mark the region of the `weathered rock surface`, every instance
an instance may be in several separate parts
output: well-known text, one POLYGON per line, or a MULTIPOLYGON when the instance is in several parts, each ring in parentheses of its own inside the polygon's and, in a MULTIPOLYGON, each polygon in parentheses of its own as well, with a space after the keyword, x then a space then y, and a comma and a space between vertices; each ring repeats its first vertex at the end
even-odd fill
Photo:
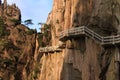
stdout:
MULTIPOLYGON (((37 47, 38 47, 36 42, 37 32, 26 27, 25 25, 21 24, 21 14, 19 9, 15 4, 11 5, 7 5, 7 1, 5 0, 4 1, 4 2, 5 3, 0 3, 0 80, 31 80, 33 78, 34 80, 34 76, 32 74, 35 70, 34 71, 34 66, 33 64, 35 63, 34 58, 35 51, 37 47)), ((1 0, 0 1, 1 2, 1 0)))
MULTIPOLYGON (((62 52, 48 53, 40 53, 38 52, 39 48, 38 48, 41 41, 38 41, 39 37, 41 34, 38 36, 34 30, 31 30, 25 26, 21 24, 20 25, 21 20, 21 16, 20 11, 14 4, 12 6, 8 5, 7 4, 6 0, 4 0, 4 3, 1 3, 1 0, 0 1, 0 55, 0 79, 3 80, 119 80, 120 72, 119 74, 120 67, 119 69, 120 64, 119 59, 119 49, 120 49, 118 45, 112 46, 102 46, 95 41, 88 37, 73 38, 64 42, 66 45, 65 50, 64 48, 62 52)), ((102 36, 113 35, 119 34, 120 28, 120 16, 120 1, 118 0, 53 0, 53 8, 51 12, 48 17, 47 24, 51 25, 49 26, 51 27, 45 27, 50 30, 51 34, 47 33, 50 31, 43 35, 48 35, 48 38, 44 37, 43 41, 49 42, 52 46, 57 45, 59 41, 58 36, 61 31, 68 29, 73 27, 86 26, 92 29, 102 36), (49 36, 52 35, 52 39, 49 36), (46 40, 50 38, 52 40, 46 40)))
MULTIPOLYGON (((50 54, 50 53, 42 55, 41 62, 42 66, 41 67, 41 74, 37 76, 39 76, 39 80, 119 80, 120 73, 118 73, 119 68, 117 68, 116 64, 118 65, 119 64, 118 59, 116 59, 115 55, 119 56, 119 46, 102 46, 95 41, 88 37, 82 37, 80 38, 73 39, 65 41, 66 45, 66 48, 61 52, 50 54)), ((53 0, 53 7, 51 13, 49 14, 47 24, 51 24, 52 44, 52 45, 56 45, 59 40, 58 39, 57 35, 63 30, 69 29, 69 28, 73 27, 86 26, 92 29, 98 33, 99 34, 103 36, 119 34, 120 20, 120 1, 118 0, 53 0)))

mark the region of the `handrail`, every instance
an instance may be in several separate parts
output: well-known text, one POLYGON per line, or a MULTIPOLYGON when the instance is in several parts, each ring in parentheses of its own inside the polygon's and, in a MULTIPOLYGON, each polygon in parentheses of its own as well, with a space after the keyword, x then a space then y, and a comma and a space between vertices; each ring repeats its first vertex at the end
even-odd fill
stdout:
POLYGON ((116 35, 108 36, 104 37, 106 36, 102 36, 97 33, 91 29, 87 27, 83 26, 79 27, 72 28, 61 32, 63 33, 60 33, 59 40, 62 41, 64 40, 64 38, 72 36, 76 36, 84 34, 90 37, 98 42, 103 45, 109 44, 113 44, 112 45, 120 43, 120 35, 116 35), (66 37, 66 35, 67 35, 67 36, 66 37))
MULTIPOLYGON (((59 40, 62 41, 64 41, 62 39, 72 36, 76 36, 85 34, 85 35, 90 37, 98 42, 102 45, 109 45, 107 44, 111 45, 112 43, 112 45, 117 44, 119 43, 120 45, 120 35, 105 36, 102 36, 97 33, 91 29, 87 27, 83 26, 79 27, 69 29, 62 31, 59 35, 59 40)), ((58 51, 62 51, 62 49, 60 49, 60 46, 62 45, 58 45, 56 46, 51 46, 47 47, 39 48, 39 52, 44 53, 53 52, 58 51)))

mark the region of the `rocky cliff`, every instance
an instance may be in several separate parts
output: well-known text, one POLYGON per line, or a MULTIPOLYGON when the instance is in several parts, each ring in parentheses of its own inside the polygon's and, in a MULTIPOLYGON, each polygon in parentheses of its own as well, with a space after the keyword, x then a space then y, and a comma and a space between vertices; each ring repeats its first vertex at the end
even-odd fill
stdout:
POLYGON ((120 54, 120 49, 119 45, 104 45, 104 46, 98 43, 90 37, 86 36, 76 37, 72 37, 63 42, 65 47, 64 49, 63 47, 61 52, 51 52, 39 53, 39 47, 46 46, 54 46, 59 44, 60 43, 58 34, 59 35, 61 31, 69 29, 74 27, 85 26, 102 36, 116 35, 119 34, 120 28, 120 1, 118 0, 53 0, 53 7, 51 12, 48 16, 47 22, 44 26, 43 33, 40 33, 37 35, 36 31, 28 28, 25 25, 21 24, 21 14, 19 9, 15 4, 11 5, 7 5, 7 0, 4 0, 4 4, 0 1, 0 80, 120 80, 120 60, 119 56, 120 54))
MULTIPOLYGON (((120 50, 119 45, 111 45, 103 46, 95 41, 88 37, 82 36, 84 37, 76 38, 71 38, 64 42, 66 44, 65 49, 62 50, 62 52, 46 53, 44 53, 40 60, 41 66, 41 72, 42 73, 38 74, 38 79, 41 80, 119 80, 120 72, 119 51, 120 50), (115 56, 119 57, 117 58, 117 60, 115 56)), ((51 25, 52 45, 52 46, 57 45, 59 40, 58 36, 61 31, 69 29, 73 27, 86 26, 88 27, 102 36, 114 35, 119 34, 120 24, 120 1, 118 0, 53 0, 53 7, 51 12, 48 17, 47 24, 51 25)))
POLYGON ((21 13, 19 9, 15 4, 11 5, 9 5, 7 4, 7 0, 4 0, 4 3, 1 3, 1 0, 0 1, 0 80, 31 80, 34 76, 33 77, 32 73, 35 69, 34 70, 34 65, 33 65, 35 61, 34 62, 34 57, 35 49, 37 49, 37 34, 36 30, 29 29, 28 27, 22 24, 21 23, 21 13))

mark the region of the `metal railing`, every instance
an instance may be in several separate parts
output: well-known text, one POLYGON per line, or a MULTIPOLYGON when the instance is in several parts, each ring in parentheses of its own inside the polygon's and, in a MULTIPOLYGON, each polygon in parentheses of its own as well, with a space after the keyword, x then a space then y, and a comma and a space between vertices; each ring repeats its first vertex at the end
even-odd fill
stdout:
POLYGON ((92 30, 84 26, 79 27, 73 28, 72 28, 61 32, 59 36, 59 40, 62 40, 60 41, 65 40, 63 39, 69 37, 74 36, 83 35, 83 34, 90 37, 98 42, 103 45, 109 44, 113 44, 112 45, 120 43, 120 35, 114 35, 105 37, 98 34, 92 30))
MULTIPOLYGON (((66 30, 62 31, 59 35, 59 40, 61 41, 65 38, 77 36, 79 37, 79 35, 83 35, 83 34, 90 37, 99 43, 103 45, 111 44, 109 45, 113 44, 111 45, 118 44, 120 43, 120 35, 114 35, 105 37, 98 34, 92 30, 84 26, 82 26, 80 27, 73 28, 66 30)), ((41 53, 45 53, 54 52, 61 51, 63 50, 59 47, 63 44, 55 46, 44 47, 42 48, 39 48, 39 52, 41 53)))

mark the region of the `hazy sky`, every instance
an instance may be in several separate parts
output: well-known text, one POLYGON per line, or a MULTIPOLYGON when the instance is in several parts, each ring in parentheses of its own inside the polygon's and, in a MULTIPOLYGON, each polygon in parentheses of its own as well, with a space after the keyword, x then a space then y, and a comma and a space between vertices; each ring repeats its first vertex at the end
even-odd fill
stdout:
POLYGON ((16 3, 19 8, 20 8, 22 15, 22 19, 23 21, 28 19, 32 19, 34 24, 33 26, 30 26, 30 28, 37 28, 37 31, 40 27, 38 24, 37 26, 38 22, 45 22, 47 18, 49 12, 51 11, 52 7, 52 0, 7 0, 9 4, 16 3))

